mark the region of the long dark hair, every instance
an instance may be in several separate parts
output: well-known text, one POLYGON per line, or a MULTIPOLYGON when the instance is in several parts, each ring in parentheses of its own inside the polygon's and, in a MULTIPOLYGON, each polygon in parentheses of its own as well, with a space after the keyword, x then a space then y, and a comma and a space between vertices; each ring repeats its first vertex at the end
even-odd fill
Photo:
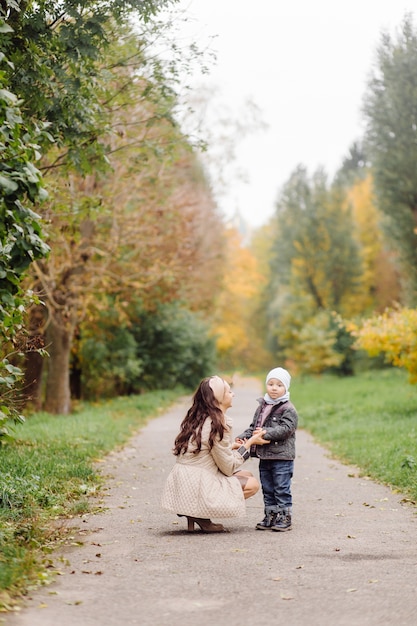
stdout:
POLYGON ((174 449, 173 448, 174 455, 179 455, 186 452, 190 443, 195 443, 196 448, 193 452, 196 454, 201 451, 201 433, 205 421, 209 416, 212 421, 211 430, 208 443, 210 449, 212 448, 216 437, 223 438, 226 427, 223 414, 216 400, 212 389, 209 384, 210 378, 205 378, 201 382, 194 395, 192 404, 181 424, 179 433, 175 440, 174 449))

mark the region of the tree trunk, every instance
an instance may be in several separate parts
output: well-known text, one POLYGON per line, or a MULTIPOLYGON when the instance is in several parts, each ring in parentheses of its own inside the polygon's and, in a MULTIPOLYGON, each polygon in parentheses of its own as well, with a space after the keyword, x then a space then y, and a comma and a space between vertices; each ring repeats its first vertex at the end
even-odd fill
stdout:
POLYGON ((71 407, 70 382, 70 357, 73 329, 70 324, 61 325, 52 317, 47 329, 46 348, 50 356, 48 360, 48 370, 46 386, 46 395, 44 408, 47 412, 55 414, 69 414, 71 407))
POLYGON ((25 354, 24 379, 23 393, 25 406, 30 405, 34 410, 39 411, 42 407, 42 399, 41 388, 44 359, 45 358, 35 351, 30 351, 25 354))
MULTIPOLYGON (((45 341, 44 330, 47 317, 47 308, 42 304, 31 306, 29 314, 28 334, 26 338, 25 344, 22 350, 25 354, 24 376, 23 395, 25 406, 29 405, 36 410, 42 409, 42 376, 45 357, 40 354, 37 350, 45 347, 45 341)), ((39 294, 39 285, 35 285, 34 290, 39 294)))

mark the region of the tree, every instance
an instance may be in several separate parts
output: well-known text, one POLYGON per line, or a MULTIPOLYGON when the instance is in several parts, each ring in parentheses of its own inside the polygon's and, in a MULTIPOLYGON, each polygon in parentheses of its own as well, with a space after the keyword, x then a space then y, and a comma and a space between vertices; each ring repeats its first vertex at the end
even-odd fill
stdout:
POLYGON ((394 39, 387 32, 382 35, 381 42, 377 52, 377 65, 369 81, 365 96, 363 109, 366 122, 366 151, 370 158, 378 206, 386 218, 384 226, 388 237, 399 254, 403 266, 404 293, 407 300, 411 303, 417 302, 417 34, 414 29, 412 17, 408 15, 404 19, 400 30, 394 39))
POLYGON ((350 208, 346 203, 344 191, 338 184, 329 187, 324 171, 318 170, 310 179, 304 166, 299 166, 290 177, 279 195, 275 217, 275 236, 272 247, 271 270, 271 279, 267 289, 269 329, 269 342, 272 350, 278 355, 280 360, 289 362, 293 370, 316 372, 343 365, 344 356, 340 354, 339 327, 334 322, 334 313, 350 315, 358 313, 358 296, 361 292, 362 270, 360 246, 354 236, 354 225, 350 208))
MULTIPOLYGON (((151 155, 168 154, 159 132, 155 142, 149 130, 156 124, 160 130, 163 118, 175 127, 172 116, 175 100, 174 90, 176 66, 173 56, 165 63, 156 57, 147 57, 146 48, 161 25, 153 19, 159 10, 171 1, 134 0, 127 2, 116 0, 104 3, 97 1, 72 2, 20 3, 4 0, 0 7, 7 23, 1 45, 11 58, 5 77, 7 85, 15 90, 25 107, 25 117, 33 127, 42 123, 48 126, 49 135, 40 135, 39 146, 44 152, 42 171, 49 174, 61 169, 62 186, 59 191, 59 177, 54 177, 51 199, 44 212, 54 224, 50 233, 56 235, 56 221, 63 223, 68 237, 58 238, 67 265, 59 269, 60 279, 56 284, 59 253, 53 255, 47 263, 40 262, 34 266, 37 276, 34 286, 49 300, 46 341, 51 355, 47 383, 48 408, 54 412, 67 412, 69 408, 68 378, 71 341, 80 308, 85 310, 86 300, 79 297, 83 283, 90 284, 85 277, 98 265, 94 262, 86 263, 87 259, 96 261, 101 252, 91 253, 96 233, 91 214, 96 214, 101 201, 97 194, 81 202, 75 201, 78 176, 90 175, 97 182, 98 172, 109 165, 108 153, 114 148, 114 137, 119 137, 118 150, 122 131, 120 113, 132 104, 131 95, 135 96, 140 114, 133 125, 143 128, 137 139, 148 151, 140 151, 144 161, 140 164, 144 170, 151 155), (54 149, 48 149, 50 140, 54 140, 54 149), (131 17, 137 18, 132 28, 131 17)), ((172 283, 175 274, 170 267, 157 282, 161 291, 163 281, 172 283)), ((146 288, 154 281, 159 269, 155 266, 145 281, 146 288)), ((174 244, 169 260, 172 266, 177 250, 174 244)), ((92 279, 96 281, 104 274, 99 272, 92 279)), ((151 261, 143 253, 144 264, 151 261)), ((181 263, 177 254, 176 268, 181 263)), ((158 177, 154 167, 152 175, 158 177)))
POLYGON ((336 185, 348 188, 360 179, 365 178, 368 172, 366 157, 363 144, 363 142, 355 141, 350 147, 347 155, 343 160, 342 165, 336 173, 334 181, 336 185))
MULTIPOLYGON (((99 140, 100 130, 107 127, 107 120, 104 93, 107 69, 99 65, 103 52, 120 33, 117 27, 129 23, 130 15, 139 14, 146 22, 163 4, 152 0, 124 2, 117 0, 105 3, 86 1, 74 4, 70 1, 31 3, 17 0, 0 0, 0 188, 1 192, 0 209, 0 331, 7 344, 14 346, 16 334, 22 330, 25 302, 20 289, 21 280, 32 261, 44 257, 49 249, 43 240, 40 217, 29 207, 40 202, 45 196, 41 175, 35 164, 52 142, 63 149, 53 167, 65 162, 85 172, 90 170, 93 164, 105 163, 105 145, 99 140)), ((13 405, 13 387, 21 373, 8 359, 9 346, 3 344, 0 371, 0 392, 3 400, 0 421, 1 428, 10 416, 20 419, 18 411, 13 405)))
POLYGON ((318 170, 310 180, 304 167, 299 167, 290 177, 283 189, 277 203, 276 218, 277 224, 276 228, 277 236, 272 249, 273 258, 271 266, 272 278, 279 285, 287 285, 296 291, 311 295, 317 309, 333 309, 339 312, 350 310, 354 305, 354 297, 358 290, 360 277, 362 271, 358 246, 352 235, 353 225, 349 208, 343 205, 343 196, 337 188, 329 190, 324 172, 318 170))
POLYGON ((237 369, 245 368, 250 371, 263 366, 265 356, 265 352, 262 339, 257 333, 253 324, 253 319, 259 300, 259 296, 266 283, 266 277, 260 272, 260 263, 248 246, 242 245, 241 236, 235 229, 230 227, 225 232, 226 243, 225 268, 222 284, 218 285, 216 297, 216 309, 213 327, 213 332, 216 338, 217 349, 221 366, 226 369, 230 368, 237 369))
POLYGON ((417 310, 407 308, 386 309, 383 314, 370 318, 357 325, 352 325, 351 332, 356 338, 356 348, 365 350, 370 356, 374 357, 380 354, 384 354, 386 361, 398 367, 408 370, 410 382, 417 383, 417 310))
MULTIPOLYGON (((16 399, 15 386, 23 374, 10 360, 16 351, 20 349, 17 337, 23 326, 25 305, 30 301, 21 288, 21 281, 32 260, 44 257, 50 250, 43 240, 39 216, 32 209, 45 198, 46 194, 39 169, 34 165, 40 158, 38 142, 46 132, 43 125, 25 124, 19 98, 8 89, 7 74, 14 67, 3 51, 0 42, 0 334, 1 338, 0 369, 0 439, 8 435, 7 423, 11 420, 22 420, 16 399)), ((0 38, 7 36, 12 30, 5 22, 0 12, 0 38)))
MULTIPOLYGON (((90 328, 110 306, 116 309, 121 323, 132 324, 128 309, 131 302, 140 299, 144 310, 154 310, 158 304, 175 300, 183 302, 191 309, 208 310, 212 304, 213 284, 217 283, 221 260, 221 239, 219 235, 219 220, 194 160, 194 156, 178 132, 161 121, 159 128, 153 126, 152 143, 156 145, 158 136, 162 148, 156 156, 149 147, 150 137, 148 133, 139 142, 138 128, 125 129, 131 139, 136 138, 133 148, 119 151, 115 149, 111 158, 114 172, 104 180, 91 176, 85 179, 72 176, 66 189, 60 186, 55 193, 54 202, 47 215, 53 244, 49 261, 33 264, 32 275, 45 303, 45 318, 37 332, 45 333, 45 342, 50 355, 47 364, 46 394, 44 408, 51 412, 67 412, 70 407, 69 379, 73 337, 75 332, 83 334, 84 320, 88 319, 90 328)), ((133 119, 131 107, 125 113, 129 119, 133 119)))
POLYGON ((353 180, 351 185, 345 189, 346 199, 346 205, 350 207, 352 214, 354 226, 354 235, 359 244, 363 270, 361 281, 361 288, 357 298, 361 315, 377 310, 382 311, 387 307, 400 301, 400 287, 395 253, 387 247, 381 224, 382 216, 377 206, 373 191, 373 182, 369 169, 367 174, 353 180))

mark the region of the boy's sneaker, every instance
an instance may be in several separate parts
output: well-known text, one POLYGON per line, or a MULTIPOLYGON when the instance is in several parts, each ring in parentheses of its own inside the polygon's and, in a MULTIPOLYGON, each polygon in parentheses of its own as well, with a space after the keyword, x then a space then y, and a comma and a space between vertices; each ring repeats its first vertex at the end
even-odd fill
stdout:
POLYGON ((277 515, 276 513, 267 513, 262 521, 257 524, 255 528, 259 530, 270 530, 273 525, 275 522, 277 515))
POLYGON ((277 514, 274 524, 271 526, 271 530, 278 531, 286 531, 291 529, 292 520, 291 519, 291 511, 288 509, 284 509, 277 514))

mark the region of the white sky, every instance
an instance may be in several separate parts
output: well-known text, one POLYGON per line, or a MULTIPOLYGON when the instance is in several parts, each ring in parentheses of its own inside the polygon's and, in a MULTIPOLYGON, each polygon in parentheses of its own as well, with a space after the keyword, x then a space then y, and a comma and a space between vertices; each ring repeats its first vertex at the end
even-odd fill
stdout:
POLYGON ((184 10, 190 21, 181 29, 185 38, 194 38, 201 47, 213 36, 210 46, 217 54, 217 62, 211 66, 210 74, 193 78, 194 96, 217 87, 204 108, 206 126, 215 137, 207 153, 215 157, 228 152, 220 139, 220 116, 228 117, 231 135, 234 125, 249 115, 245 104, 249 99, 259 108, 259 116, 268 126, 243 137, 236 146, 236 157, 234 163, 227 157, 221 168, 226 180, 226 187, 222 187, 218 170, 212 169, 213 184, 221 211, 228 218, 238 209, 248 224, 256 227, 266 222, 273 212, 276 195, 298 164, 303 163, 311 174, 321 165, 332 178, 354 141, 363 136, 363 121, 360 111, 368 77, 373 65, 381 31, 386 30, 393 34, 399 28, 406 12, 412 12, 417 29, 416 2, 411 0, 313 0, 181 0, 174 10, 184 10), (235 174, 239 170, 246 174, 247 182, 243 181, 235 174))

